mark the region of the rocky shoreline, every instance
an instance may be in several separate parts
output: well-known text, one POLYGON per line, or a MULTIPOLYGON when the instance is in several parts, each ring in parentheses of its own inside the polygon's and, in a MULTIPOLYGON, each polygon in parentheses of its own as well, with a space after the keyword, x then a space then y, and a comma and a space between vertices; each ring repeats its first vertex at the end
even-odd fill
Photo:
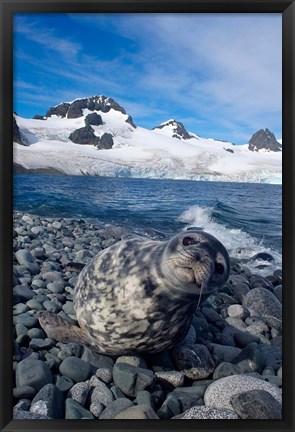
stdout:
POLYGON ((14 419, 280 419, 282 407, 282 304, 282 273, 280 269, 265 278, 251 273, 245 265, 233 258, 230 278, 226 285, 203 302, 194 315, 191 328, 183 343, 172 350, 157 354, 141 356, 136 355, 113 357, 98 354, 75 343, 61 344, 47 337, 39 325, 38 311, 48 310, 76 323, 72 299, 73 290, 80 270, 98 251, 109 246, 126 234, 126 229, 78 220, 57 218, 50 218, 15 212, 14 217, 14 262, 13 291, 14 355, 13 359, 14 381, 14 419))

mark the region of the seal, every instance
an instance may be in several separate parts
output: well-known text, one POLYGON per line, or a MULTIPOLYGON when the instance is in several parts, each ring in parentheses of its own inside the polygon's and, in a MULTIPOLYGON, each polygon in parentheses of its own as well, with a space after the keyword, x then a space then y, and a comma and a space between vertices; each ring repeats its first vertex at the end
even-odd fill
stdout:
POLYGON ((49 337, 66 343, 74 341, 103 354, 116 355, 135 353, 152 353, 167 350, 178 344, 187 334, 195 311, 203 296, 207 296, 224 284, 229 277, 230 263, 229 256, 224 246, 212 235, 195 228, 178 234, 168 241, 157 241, 137 236, 122 240, 98 253, 83 269, 79 275, 73 296, 74 306, 79 326, 73 325, 66 320, 49 312, 39 312, 40 324, 49 337))

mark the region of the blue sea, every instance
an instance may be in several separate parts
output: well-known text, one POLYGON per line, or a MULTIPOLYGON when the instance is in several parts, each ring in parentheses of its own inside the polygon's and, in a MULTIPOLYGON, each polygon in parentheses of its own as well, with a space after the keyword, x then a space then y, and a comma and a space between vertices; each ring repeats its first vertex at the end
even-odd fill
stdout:
POLYGON ((110 178, 86 176, 61 176, 18 174, 14 177, 14 209, 37 215, 51 217, 82 218, 93 223, 97 221, 113 225, 125 227, 133 231, 169 237, 190 226, 198 226, 218 238, 227 248, 232 256, 247 259, 259 252, 268 251, 275 259, 274 267, 281 267, 282 237, 282 185, 173 180, 160 180, 125 178, 110 178))

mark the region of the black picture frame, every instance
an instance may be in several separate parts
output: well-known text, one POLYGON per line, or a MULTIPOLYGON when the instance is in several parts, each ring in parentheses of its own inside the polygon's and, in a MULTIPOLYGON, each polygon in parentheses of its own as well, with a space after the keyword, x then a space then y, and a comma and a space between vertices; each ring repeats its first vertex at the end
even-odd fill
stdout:
POLYGON ((249 0, 245 1, 233 0, 152 0, 139 2, 135 0, 61 0, 0 0, 1 27, 1 103, 0 107, 1 125, 1 180, 0 184, 1 206, 1 245, 0 268, 1 282, 0 289, 1 297, 0 360, 1 364, 0 381, 0 423, 1 431, 9 432, 16 431, 61 431, 72 430, 89 431, 93 430, 106 431, 171 431, 214 430, 289 431, 294 430, 294 369, 295 359, 294 322, 293 313, 295 309, 294 298, 294 234, 295 160, 294 156, 295 136, 294 118, 295 114, 295 7, 294 0, 249 0), (45 13, 80 12, 134 12, 141 13, 148 12, 161 13, 165 12, 180 13, 204 12, 225 13, 282 13, 283 27, 283 132, 282 137, 284 145, 283 154, 283 272, 284 284, 283 307, 283 360, 283 420, 212 420, 161 420, 140 421, 132 420, 119 421, 105 420, 98 421, 68 420, 46 420, 40 421, 12 419, 12 296, 12 258, 13 164, 12 134, 13 94, 13 13, 45 13))

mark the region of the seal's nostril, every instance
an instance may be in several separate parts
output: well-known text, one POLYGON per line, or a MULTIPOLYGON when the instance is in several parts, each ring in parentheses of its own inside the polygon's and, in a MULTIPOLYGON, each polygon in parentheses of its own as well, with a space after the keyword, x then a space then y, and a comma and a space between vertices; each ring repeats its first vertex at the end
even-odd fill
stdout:
POLYGON ((220 275, 222 275, 224 272, 224 267, 223 265, 219 263, 215 263, 215 272, 220 275))
POLYGON ((196 244, 196 242, 194 238, 187 236, 188 237, 184 237, 182 243, 184 246, 188 246, 194 244, 196 244))

